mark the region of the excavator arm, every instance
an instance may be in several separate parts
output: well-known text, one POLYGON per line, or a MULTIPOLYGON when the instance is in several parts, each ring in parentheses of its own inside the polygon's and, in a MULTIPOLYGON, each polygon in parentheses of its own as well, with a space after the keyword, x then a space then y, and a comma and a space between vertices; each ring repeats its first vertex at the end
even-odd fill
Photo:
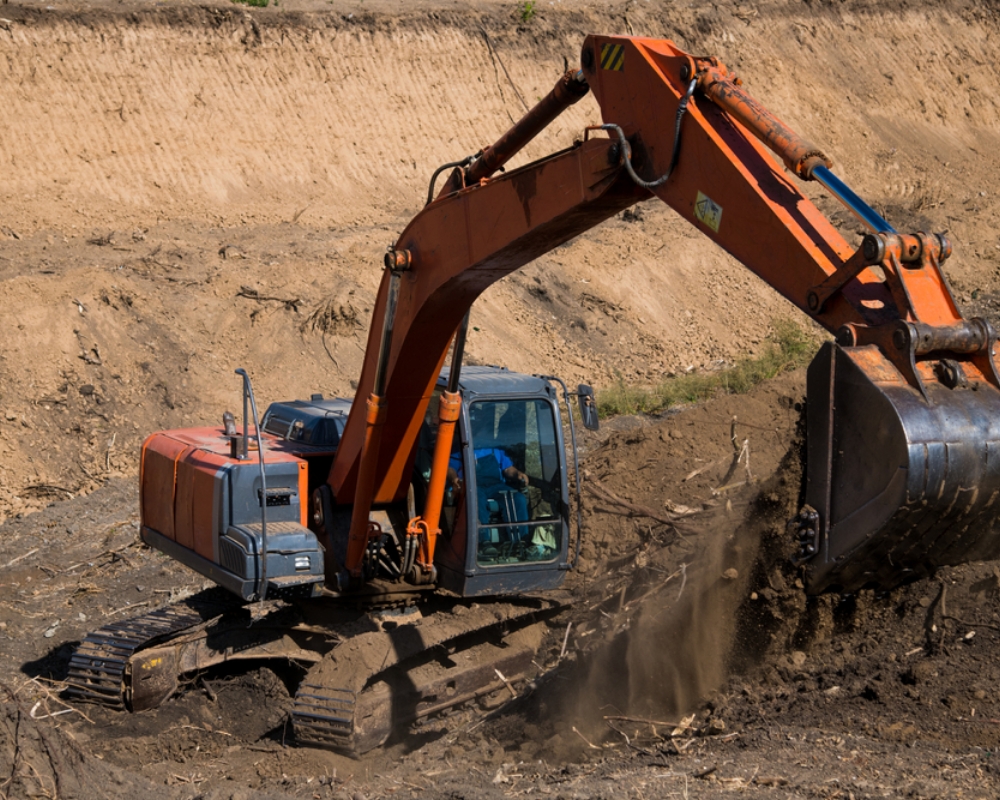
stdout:
POLYGON ((417 434, 451 340, 475 298, 498 279, 638 201, 655 195, 835 335, 810 367, 806 503, 794 524, 811 591, 892 585, 945 564, 1000 555, 992 508, 1000 487, 1000 387, 993 355, 994 332, 985 320, 963 320, 939 266, 952 252, 943 235, 898 233, 833 175, 829 158, 757 103, 717 59, 693 57, 666 41, 591 35, 584 42, 579 73, 567 73, 544 100, 491 147, 453 172, 439 195, 414 218, 387 255, 357 397, 368 397, 367 407, 355 402, 328 480, 337 501, 355 503, 347 568, 355 571, 368 534, 369 507, 399 499, 406 494, 417 434), (605 122, 570 149, 493 178, 495 171, 589 87, 605 122), (818 180, 872 231, 855 250, 798 188, 797 180, 818 180))

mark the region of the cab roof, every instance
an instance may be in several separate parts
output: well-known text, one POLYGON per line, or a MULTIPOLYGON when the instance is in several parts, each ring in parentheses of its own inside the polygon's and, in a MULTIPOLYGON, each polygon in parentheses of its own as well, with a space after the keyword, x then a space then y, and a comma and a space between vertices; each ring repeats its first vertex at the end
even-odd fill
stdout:
MULTIPOLYGON (((554 391, 548 382, 535 376, 511 371, 504 367, 471 365, 464 365, 461 369, 459 387, 464 397, 469 398, 474 395, 532 394, 550 394, 554 391)), ((442 371, 438 381, 439 386, 447 385, 451 367, 445 366, 442 371)))

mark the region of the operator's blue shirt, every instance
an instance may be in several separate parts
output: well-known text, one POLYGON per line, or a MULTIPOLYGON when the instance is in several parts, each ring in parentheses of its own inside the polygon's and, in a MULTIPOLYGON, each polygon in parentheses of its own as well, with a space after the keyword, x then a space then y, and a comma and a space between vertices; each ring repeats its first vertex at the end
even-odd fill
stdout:
MULTIPOLYGON (((490 524, 492 515, 488 501, 504 494, 508 495, 514 509, 510 509, 505 506, 495 513, 499 515, 496 521, 505 523, 525 521, 529 518, 527 500, 523 492, 508 488, 504 478, 504 471, 515 465, 501 447, 482 447, 474 449, 477 496, 477 514, 480 525, 479 539, 481 544, 491 543, 492 534, 486 526, 490 524)), ((524 537, 527 529, 525 526, 512 526, 505 535, 516 541, 524 537)), ((451 456, 449 466, 455 469, 458 476, 462 478, 463 470, 460 455, 456 453, 451 456)))
MULTIPOLYGON (((501 482, 503 479, 503 472, 514 465, 512 461, 502 448, 496 447, 475 448, 474 457, 477 462, 481 459, 492 455, 496 460, 499 466, 500 474, 495 482, 501 482)), ((463 477, 463 466, 460 453, 455 453, 451 455, 449 466, 455 469, 459 478, 463 477)))

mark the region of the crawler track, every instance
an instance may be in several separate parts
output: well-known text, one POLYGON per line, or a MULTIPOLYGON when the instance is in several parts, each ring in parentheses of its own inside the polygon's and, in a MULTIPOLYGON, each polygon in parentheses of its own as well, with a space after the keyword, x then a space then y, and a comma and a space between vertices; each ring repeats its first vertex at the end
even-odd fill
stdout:
POLYGON ((213 593, 105 626, 87 636, 72 656, 67 680, 69 697, 119 710, 137 711, 157 706, 178 690, 180 676, 235 659, 283 659, 312 665, 296 692, 292 716, 297 742, 360 756, 417 719, 507 687, 530 672, 545 629, 544 622, 566 606, 561 600, 528 598, 519 602, 433 603, 422 613, 415 608, 403 615, 333 611, 315 604, 302 606, 269 600, 262 610, 213 593))
POLYGON ((128 672, 132 656, 141 649, 152 645, 174 634, 201 624, 226 609, 222 604, 215 604, 187 602, 161 608, 146 614, 105 626, 87 636, 72 656, 67 677, 68 693, 73 698, 98 703, 111 708, 124 709, 131 698, 128 672))
POLYGON ((411 624, 355 635, 331 651, 309 671, 297 692, 292 714, 296 738, 301 742, 357 756, 384 743, 389 736, 415 720, 491 692, 525 675, 530 669, 544 631, 544 620, 563 607, 558 602, 462 604, 411 624))

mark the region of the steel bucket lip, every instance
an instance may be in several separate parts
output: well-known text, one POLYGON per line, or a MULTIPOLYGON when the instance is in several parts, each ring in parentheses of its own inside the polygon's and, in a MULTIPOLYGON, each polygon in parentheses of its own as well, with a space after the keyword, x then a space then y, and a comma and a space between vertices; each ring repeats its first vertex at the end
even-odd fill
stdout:
POLYGON ((864 588, 888 589, 933 573, 939 567, 1000 557, 1000 537, 993 533, 1000 507, 1000 391, 982 382, 976 388, 949 389, 937 383, 927 386, 927 400, 903 380, 887 381, 889 361, 879 365, 871 347, 851 348, 827 342, 810 365, 807 380, 807 476, 805 502, 820 513, 817 554, 805 562, 805 583, 810 595, 830 591, 852 592, 864 588))

